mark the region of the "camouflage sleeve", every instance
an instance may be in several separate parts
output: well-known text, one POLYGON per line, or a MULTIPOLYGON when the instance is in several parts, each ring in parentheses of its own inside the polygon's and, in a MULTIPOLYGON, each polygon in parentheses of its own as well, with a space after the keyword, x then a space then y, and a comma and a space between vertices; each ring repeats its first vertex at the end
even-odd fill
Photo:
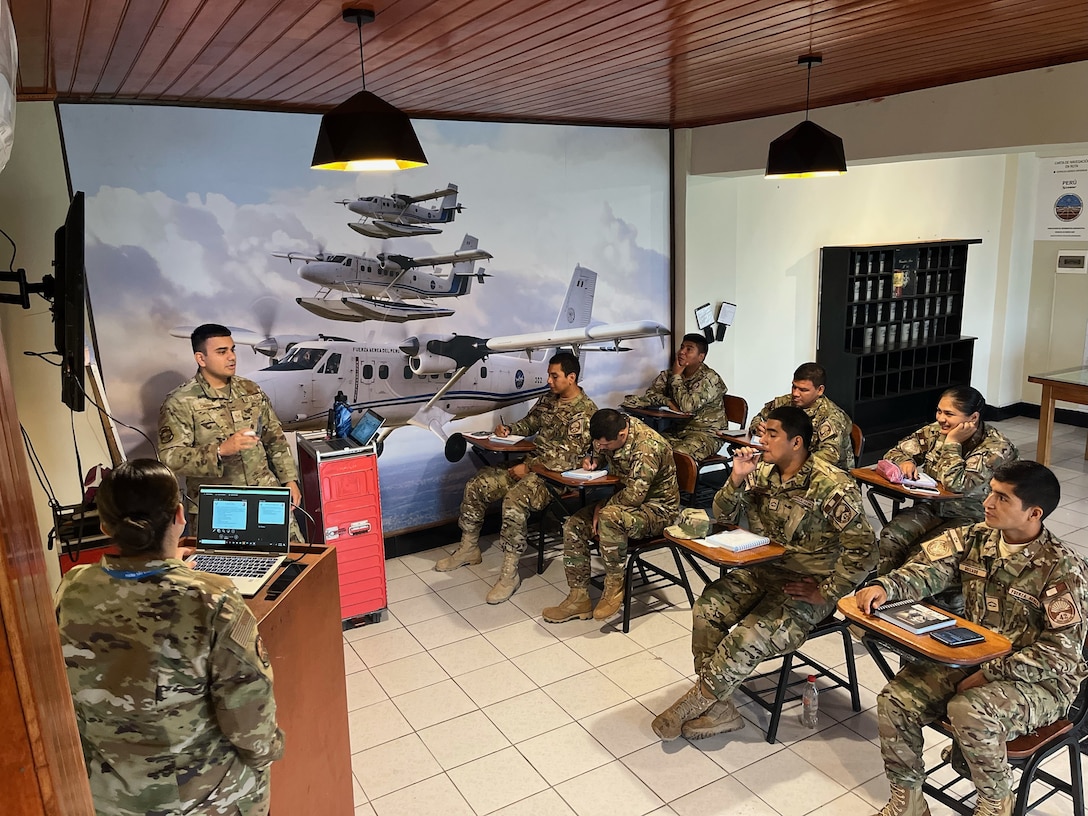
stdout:
POLYGON ((750 422, 749 428, 749 432, 754 432, 754 429, 759 425, 765 422, 767 416, 775 407, 776 400, 772 399, 766 403, 750 422))
POLYGON ((679 376, 672 377, 671 381, 673 398, 680 410, 689 413, 696 414, 706 406, 715 403, 721 403, 726 390, 723 382, 719 377, 707 375, 700 377, 693 388, 679 376))
POLYGON ((222 477, 224 468, 217 455, 219 440, 214 439, 207 443, 197 445, 195 437, 196 420, 190 402, 176 399, 168 399, 160 406, 159 431, 159 459, 177 475, 189 477, 222 477))
POLYGON ((1082 572, 1078 570, 1055 570, 1042 595, 1046 627, 1033 643, 1004 657, 984 664, 982 669, 988 680, 1017 680, 1034 683, 1065 676, 1083 676, 1082 649, 1088 635, 1088 585, 1082 572))
POLYGON ((941 592, 957 582, 959 576, 958 567, 965 551, 964 536, 969 527, 951 529, 925 542, 902 566, 879 578, 875 583, 879 583, 887 593, 889 601, 908 600, 918 601, 941 592))
POLYGON ((747 491, 751 480, 745 480, 740 487, 733 487, 731 479, 727 478, 724 485, 715 495, 712 507, 714 520, 725 523, 737 523, 742 511, 747 509, 748 495, 747 491))
POLYGON ((543 417, 543 412, 541 408, 542 398, 535 403, 526 415, 526 416, 509 426, 509 430, 511 434, 523 436, 532 436, 538 433, 542 425, 543 417))
POLYGON ((283 734, 276 724, 276 706, 272 688, 273 677, 269 659, 257 630, 257 622, 235 589, 226 593, 213 623, 215 632, 210 658, 210 692, 217 722, 222 731, 235 747, 245 764, 260 770, 283 755, 283 734))
POLYGON ((670 399, 669 392, 671 373, 668 369, 660 372, 647 389, 645 396, 648 401, 648 405, 655 406, 666 405, 670 399))
MULTIPOLYGON (((635 508, 643 504, 655 479, 661 467, 658 457, 653 449, 648 447, 640 446, 633 452, 630 470, 622 487, 607 500, 606 505, 635 508)), ((671 457, 671 449, 665 448, 664 452, 671 457)))
POLYGON ((840 467, 840 462, 852 463, 853 459, 850 438, 850 426, 845 426, 840 417, 828 417, 820 422, 814 429, 814 438, 812 447, 810 451, 811 455, 835 467, 840 467), (850 451, 850 455, 846 455, 843 450, 850 451))
POLYGON ((987 440, 976 448, 965 458, 962 452, 962 445, 957 443, 947 443, 941 447, 936 463, 929 475, 954 492, 964 493, 988 482, 996 468, 1015 457, 1011 456, 1005 445, 987 444, 987 440))
POLYGON ((925 431, 928 426, 924 426, 915 432, 902 440, 885 454, 883 458, 898 464, 913 460, 917 464, 921 464, 929 447, 926 438, 925 431))
POLYGON ((268 460, 269 468, 281 484, 298 480, 298 471, 288 443, 279 420, 275 413, 267 396, 262 389, 260 393, 263 428, 261 439, 268 460))
POLYGON ((820 511, 837 534, 841 550, 833 573, 823 580, 819 590, 825 599, 836 602, 859 586, 876 566, 878 554, 875 534, 864 513, 860 490, 852 480, 844 476, 843 483, 823 501, 820 511))

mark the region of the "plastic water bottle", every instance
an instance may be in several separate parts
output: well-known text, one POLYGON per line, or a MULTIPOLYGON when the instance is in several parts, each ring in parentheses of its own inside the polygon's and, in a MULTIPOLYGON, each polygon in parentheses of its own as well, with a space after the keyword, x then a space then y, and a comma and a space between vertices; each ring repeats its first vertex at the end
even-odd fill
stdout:
POLYGON ((803 726, 814 730, 817 726, 818 720, 818 690, 815 681, 815 675, 809 675, 802 696, 802 710, 800 719, 803 726))

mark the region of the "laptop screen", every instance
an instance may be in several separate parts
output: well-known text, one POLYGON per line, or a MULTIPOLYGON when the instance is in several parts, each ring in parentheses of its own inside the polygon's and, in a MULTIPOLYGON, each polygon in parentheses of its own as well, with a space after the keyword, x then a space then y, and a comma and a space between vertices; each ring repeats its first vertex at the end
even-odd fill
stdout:
POLYGON ((384 423, 384 418, 371 409, 367 408, 359 420, 353 427, 349 434, 350 438, 359 445, 364 446, 368 446, 384 423))
POLYGON ((275 487, 204 486, 200 489, 197 540, 197 548, 204 551, 221 550, 243 552, 286 554, 289 550, 289 538, 291 501, 289 488, 275 487))

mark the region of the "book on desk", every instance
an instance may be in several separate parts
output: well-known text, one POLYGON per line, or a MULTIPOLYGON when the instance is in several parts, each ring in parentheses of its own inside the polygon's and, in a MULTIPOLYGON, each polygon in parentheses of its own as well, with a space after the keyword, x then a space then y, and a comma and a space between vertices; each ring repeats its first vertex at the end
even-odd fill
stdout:
POLYGON ((608 470, 589 470, 582 468, 578 468, 562 472, 562 475, 567 478, 587 481, 607 476, 608 470))
POLYGON ((502 437, 493 434, 487 437, 489 441, 493 443, 514 445, 526 439, 526 436, 512 434, 502 437))
POLYGON ((739 528, 719 532, 697 540, 707 546, 721 548, 733 552, 741 552, 769 544, 769 538, 739 528))
POLYGON ((874 610, 876 616, 910 632, 917 635, 948 627, 954 626, 957 622, 954 618, 921 603, 907 600, 890 603, 886 603, 874 610))

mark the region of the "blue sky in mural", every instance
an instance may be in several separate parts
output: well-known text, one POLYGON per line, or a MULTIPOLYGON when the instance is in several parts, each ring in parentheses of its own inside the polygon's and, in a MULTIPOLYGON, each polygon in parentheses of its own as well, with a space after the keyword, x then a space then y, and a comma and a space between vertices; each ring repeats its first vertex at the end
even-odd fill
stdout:
MULTIPOLYGON (((327 334, 389 345, 421 332, 490 336, 550 329, 577 263, 599 273, 593 320, 610 323, 643 318, 670 325, 668 250, 668 137, 666 131, 423 121, 415 123, 431 165, 399 174, 345 174, 309 170, 318 121, 316 116, 173 108, 81 105, 60 108, 73 185, 87 193, 88 275, 109 399, 123 420, 153 430, 162 397, 195 369, 187 341, 169 337, 170 327, 211 321, 257 329, 271 314, 276 334, 327 334), (454 251, 468 232, 494 259, 479 264, 492 276, 454 303, 455 316, 403 324, 333 322, 302 310, 294 298, 314 296, 317 287, 298 278, 298 265, 271 256, 277 251, 420 255, 454 251), (336 201, 392 192, 419 194, 444 187, 456 183, 464 209, 440 235, 384 240, 366 238, 347 228, 357 217, 336 201)), ((406 428, 391 434, 382 460, 383 510, 390 530, 454 515, 469 465, 450 469, 442 458, 442 442, 422 429, 406 428), (432 495, 394 495, 392 484, 408 489, 425 483, 432 495)), ((587 391, 603 407, 643 387, 666 360, 660 340, 632 340, 630 354, 590 354, 583 379, 587 391)), ((242 351, 238 373, 249 376, 268 359, 242 351)), ((455 422, 454 429, 488 426, 493 416, 455 422)), ((131 453, 140 453, 135 435, 122 435, 131 453)), ((528 409, 527 404, 507 410, 507 419, 528 409)))

